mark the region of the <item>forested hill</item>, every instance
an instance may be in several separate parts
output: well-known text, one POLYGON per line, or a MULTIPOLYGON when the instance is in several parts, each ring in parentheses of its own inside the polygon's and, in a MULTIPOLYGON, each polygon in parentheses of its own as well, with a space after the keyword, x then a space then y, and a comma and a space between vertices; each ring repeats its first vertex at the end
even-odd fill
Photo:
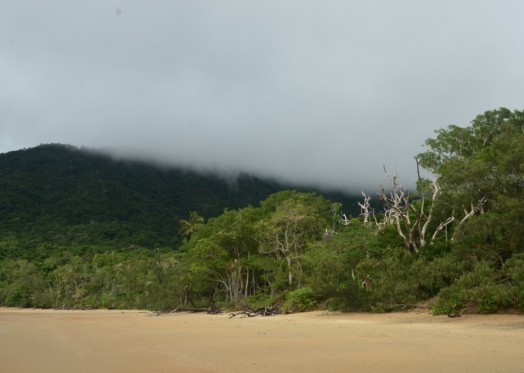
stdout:
POLYGON ((358 205, 333 196, 287 190, 292 187, 243 175, 233 184, 219 178, 176 169, 167 170, 136 162, 124 162, 65 146, 51 145, 0 155, 0 306, 59 308, 124 308, 170 310, 188 307, 265 307, 274 305, 287 312, 312 309, 319 305, 328 309, 349 310, 393 311, 418 307, 419 302, 430 302, 434 313, 457 317, 465 313, 524 312, 524 112, 502 108, 479 115, 466 127, 452 125, 437 131, 435 137, 426 141, 426 151, 415 156, 420 167, 438 177, 418 180, 416 193, 409 194, 398 183, 395 175, 387 177, 391 191, 379 190, 378 199, 384 203, 378 215, 364 202, 362 215, 349 220, 340 220, 337 201, 347 208, 358 205))
MULTIPOLYGON (((256 205, 271 194, 284 189, 315 190, 286 185, 244 174, 233 182, 215 175, 205 175, 180 168, 164 168, 137 161, 118 161, 99 153, 85 151, 69 145, 52 144, 0 154, 0 237, 5 241, 9 236, 30 244, 45 242, 53 245, 86 244, 113 244, 118 246, 175 247, 180 241, 178 231, 179 220, 187 217, 190 211, 195 211, 205 217, 217 216, 227 209, 237 209, 251 204, 256 205)), ((358 214, 357 198, 341 194, 318 193, 333 201, 341 202, 347 214, 358 214)))

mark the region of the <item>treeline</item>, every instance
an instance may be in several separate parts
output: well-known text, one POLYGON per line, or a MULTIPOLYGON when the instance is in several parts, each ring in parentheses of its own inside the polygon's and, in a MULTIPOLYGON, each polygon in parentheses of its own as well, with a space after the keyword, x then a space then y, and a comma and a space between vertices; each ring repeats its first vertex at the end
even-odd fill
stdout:
MULTIPOLYGON (((427 150, 416 156, 418 166, 435 176, 429 179, 419 178, 416 193, 403 188, 396 174, 385 172, 389 186, 361 199, 359 218, 346 218, 342 205, 317 194, 290 190, 274 193, 255 206, 229 209, 214 217, 205 218, 193 210, 177 222, 182 241, 175 249, 171 247, 144 248, 139 245, 117 249, 106 243, 77 245, 37 244, 20 255, 8 248, 16 244, 14 236, 3 236, 0 270, 0 304, 6 306, 69 308, 142 308, 164 310, 186 307, 204 307, 235 308, 247 303, 254 307, 278 305, 287 310, 300 311, 317 307, 342 310, 392 311, 406 309, 427 301, 435 314, 459 315, 464 312, 489 313, 505 311, 524 312, 524 112, 501 108, 478 116, 466 127, 452 126, 437 131, 435 138, 426 141, 427 150), (378 212, 370 205, 374 199, 385 207, 378 212)), ((93 232, 104 228, 92 225, 93 232)))

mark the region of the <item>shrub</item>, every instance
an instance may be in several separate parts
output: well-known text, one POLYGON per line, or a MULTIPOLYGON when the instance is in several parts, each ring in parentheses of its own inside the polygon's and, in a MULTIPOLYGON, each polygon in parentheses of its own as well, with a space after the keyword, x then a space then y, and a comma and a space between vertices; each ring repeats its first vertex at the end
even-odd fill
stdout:
POLYGON ((404 249, 393 249, 380 259, 371 258, 367 258, 360 263, 356 269, 357 275, 364 280, 367 294, 369 301, 369 308, 374 312, 389 312, 407 308, 416 303, 420 296, 417 275, 414 271, 413 260, 412 256, 404 249))
POLYGON ((283 306, 283 309, 288 312, 302 312, 307 311, 312 309, 316 306, 317 302, 316 296, 311 288, 307 287, 304 287, 291 292, 286 293, 286 301, 283 306))
POLYGON ((520 311, 524 311, 524 254, 516 254, 510 259, 504 263, 503 270, 508 282, 511 286, 511 297, 512 307, 520 311))
POLYGON ((465 271, 467 263, 458 259, 456 256, 447 254, 441 257, 434 258, 428 261, 421 258, 415 261, 412 269, 417 276, 420 290, 426 298, 430 298, 436 295, 440 290, 449 286, 459 279, 465 271))
POLYGON ((465 311, 476 313, 494 313, 512 306, 512 287, 505 283, 504 279, 500 280, 501 274, 487 262, 481 261, 474 264, 473 270, 463 275, 452 285, 440 291, 437 302, 432 310, 433 314, 454 314, 465 311))

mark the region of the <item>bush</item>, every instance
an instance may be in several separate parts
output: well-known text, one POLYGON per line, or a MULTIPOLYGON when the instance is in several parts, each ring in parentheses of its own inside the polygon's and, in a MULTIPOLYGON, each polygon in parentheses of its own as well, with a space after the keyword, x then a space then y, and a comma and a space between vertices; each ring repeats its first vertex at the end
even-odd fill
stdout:
POLYGON ((448 254, 441 257, 434 258, 429 261, 420 258, 416 260, 412 269, 417 276, 419 284, 419 288, 424 297, 428 298, 428 299, 438 294, 440 290, 449 286, 458 280, 462 276, 466 269, 467 263, 460 260, 456 256, 448 254))
POLYGON ((316 296, 311 288, 307 287, 304 287, 291 292, 286 293, 286 301, 283 306, 283 309, 287 312, 302 312, 307 311, 312 309, 316 306, 317 302, 316 296))
POLYGON ((357 275, 364 279, 366 291, 369 301, 369 308, 374 312, 388 312, 408 308, 415 303, 420 298, 417 274, 414 270, 413 261, 413 257, 404 248, 393 249, 380 259, 370 258, 366 258, 356 267, 357 275))
POLYGON ((343 297, 333 297, 326 300, 322 307, 330 311, 345 311, 349 310, 354 309, 348 299, 343 297))
POLYGON ((511 307, 513 290, 501 276, 502 274, 492 267, 488 262, 481 261, 474 264, 473 270, 463 275, 452 285, 440 291, 437 302, 432 310, 433 314, 454 314, 462 312, 483 313, 494 313, 511 307))
POLYGON ((504 274, 507 279, 508 283, 511 284, 511 289, 512 307, 520 311, 524 311, 524 254, 515 254, 512 258, 505 262, 503 268, 504 274))
MULTIPOLYGON (((247 305, 254 309, 262 308, 266 307, 270 307, 283 301, 284 300, 283 295, 279 296, 271 296, 270 294, 266 294, 262 293, 262 294, 248 296, 244 300, 240 302, 240 306, 247 305)), ((236 308, 238 308, 238 304, 237 306, 236 308)))

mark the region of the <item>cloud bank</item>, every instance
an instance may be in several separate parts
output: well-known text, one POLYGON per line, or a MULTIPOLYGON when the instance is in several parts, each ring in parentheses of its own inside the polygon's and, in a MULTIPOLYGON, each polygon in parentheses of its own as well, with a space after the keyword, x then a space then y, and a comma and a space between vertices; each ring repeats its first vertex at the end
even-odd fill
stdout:
POLYGON ((6 2, 0 15, 0 152, 54 142, 106 149, 115 155, 229 173, 241 171, 339 190, 374 190, 384 181, 382 167, 397 169, 402 183, 412 186, 416 176, 414 156, 422 150, 423 143, 437 129, 453 123, 466 126, 477 114, 502 106, 521 110, 524 97, 524 25, 521 21, 524 5, 521 1, 385 1, 354 2, 342 1, 203 1, 125 1, 99 0, 78 2, 21 0, 6 2))

